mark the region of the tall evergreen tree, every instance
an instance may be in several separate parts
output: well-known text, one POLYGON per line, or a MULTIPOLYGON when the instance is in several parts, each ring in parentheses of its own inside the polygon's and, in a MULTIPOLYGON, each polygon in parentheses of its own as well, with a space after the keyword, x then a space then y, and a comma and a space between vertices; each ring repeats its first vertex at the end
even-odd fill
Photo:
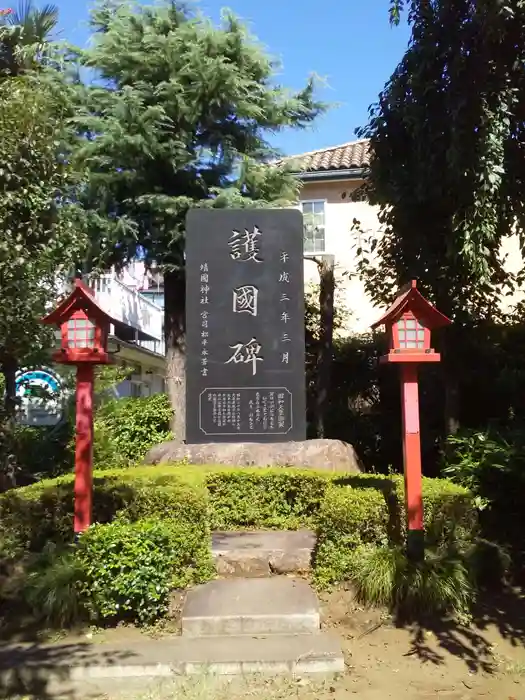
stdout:
POLYGON ((168 389, 175 412, 174 432, 178 439, 184 439, 185 339, 184 221, 190 206, 264 206, 290 203, 297 197, 297 183, 285 169, 265 164, 276 155, 267 143, 267 136, 286 127, 302 127, 312 122, 323 108, 315 99, 312 80, 298 94, 290 94, 274 82, 275 65, 234 16, 226 13, 219 28, 174 0, 153 6, 108 1, 102 3, 92 14, 93 46, 81 55, 82 64, 97 72, 99 84, 80 89, 85 111, 77 124, 86 137, 80 155, 90 171, 90 184, 83 197, 92 231, 92 257, 97 265, 124 264, 141 252, 148 263, 156 262, 164 273, 168 389))

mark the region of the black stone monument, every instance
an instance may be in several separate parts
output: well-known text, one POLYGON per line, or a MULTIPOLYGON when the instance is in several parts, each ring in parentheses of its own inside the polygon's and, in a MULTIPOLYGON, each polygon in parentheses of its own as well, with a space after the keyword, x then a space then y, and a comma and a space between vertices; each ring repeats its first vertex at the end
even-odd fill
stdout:
POLYGON ((303 225, 302 214, 296 210, 198 210, 188 212, 186 231, 186 314, 187 336, 186 397, 186 439, 188 443, 236 442, 280 442, 306 439, 305 393, 303 225))

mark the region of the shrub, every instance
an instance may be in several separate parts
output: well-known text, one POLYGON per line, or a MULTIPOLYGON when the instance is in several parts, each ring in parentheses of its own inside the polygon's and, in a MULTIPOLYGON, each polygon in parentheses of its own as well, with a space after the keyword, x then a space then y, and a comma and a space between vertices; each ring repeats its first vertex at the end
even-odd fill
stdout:
POLYGON ((78 556, 84 572, 85 582, 83 590, 91 617, 96 621, 128 620, 142 624, 150 623, 166 614, 171 590, 207 580, 212 575, 208 531, 200 524, 159 521, 144 521, 132 524, 118 522, 107 525, 97 525, 89 529, 80 540, 78 556))
MULTIPOLYGON (((406 532, 403 477, 397 476, 388 477, 368 476, 358 476, 341 480, 353 486, 338 486, 336 481, 327 492, 318 517, 318 545, 316 555, 315 575, 319 585, 327 585, 346 580, 351 574, 352 550, 363 544, 400 547, 404 545, 406 532)), ((471 545, 477 533, 477 517, 472 498, 467 490, 446 480, 434 479, 423 479, 423 493, 427 546, 444 549, 450 546, 460 546, 464 552, 471 545)))
POLYGON ((68 627, 84 618, 86 611, 82 594, 84 574, 82 565, 78 558, 76 550, 72 548, 60 551, 55 546, 51 545, 27 567, 25 574, 21 596, 31 610, 36 620, 45 622, 48 626, 60 628, 68 627))
POLYGON ((352 552, 358 545, 365 543, 378 545, 386 542, 388 538, 389 513, 383 490, 371 487, 359 489, 348 486, 333 485, 327 491, 318 516, 317 529, 318 542, 315 557, 315 579, 319 585, 324 586, 343 581, 348 578, 352 552))
POLYGON ((51 478, 69 472, 72 468, 74 451, 71 440, 74 429, 74 425, 69 414, 64 422, 53 428, 17 426, 15 432, 15 444, 17 463, 22 472, 22 478, 51 478))
POLYGON ((173 413, 166 394, 156 394, 146 398, 131 398, 110 400, 102 404, 97 411, 95 421, 95 434, 94 455, 96 468, 112 468, 126 466, 141 461, 152 446, 161 442, 171 439, 170 424, 173 413))
POLYGON ((218 471, 207 475, 205 482, 208 491, 213 529, 256 528, 296 529, 312 523, 321 505, 327 488, 335 475, 312 471, 278 468, 276 469, 242 469, 218 471))
MULTIPOLYGON (((438 479, 422 478, 422 489, 424 508, 424 519, 427 545, 432 546, 446 545, 449 541, 457 543, 463 542, 468 546, 477 532, 478 520, 475 504, 472 494, 465 488, 446 479, 438 479)), ((406 533, 406 521, 404 479, 400 476, 391 477, 397 492, 396 501, 399 505, 399 512, 396 516, 399 520, 399 530, 403 540, 406 533)))
MULTIPOLYGON (((145 468, 95 473, 93 481, 93 521, 102 524, 111 522, 115 517, 132 522, 140 519, 157 517, 169 519, 179 522, 207 523, 207 501, 205 492, 202 488, 192 487, 181 479, 174 468, 145 468)), ((58 479, 46 481, 21 489, 12 490, 0 495, 0 543, 3 536, 8 538, 10 550, 20 550, 40 553, 48 542, 67 544, 71 542, 73 526, 73 474, 58 479)))
POLYGON ((447 549, 427 549, 424 560, 420 562, 410 561, 401 547, 362 545, 354 550, 348 560, 348 578, 354 586, 357 598, 361 603, 384 606, 401 615, 414 615, 449 612, 458 615, 467 615, 475 597, 475 586, 466 557, 453 548, 447 549))

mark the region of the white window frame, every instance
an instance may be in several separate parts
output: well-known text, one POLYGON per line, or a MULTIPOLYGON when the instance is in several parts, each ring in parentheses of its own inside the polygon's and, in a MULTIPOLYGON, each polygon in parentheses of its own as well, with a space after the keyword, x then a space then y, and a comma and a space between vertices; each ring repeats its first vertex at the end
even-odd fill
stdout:
POLYGON ((323 255, 328 254, 326 237, 327 231, 327 199, 323 198, 314 198, 310 199, 301 199, 299 204, 301 213, 304 215, 303 204, 316 204, 323 203, 324 226, 323 224, 324 232, 324 237, 323 235, 324 242, 324 246, 322 250, 318 250, 312 251, 307 250, 305 245, 304 254, 306 256, 310 256, 323 255))

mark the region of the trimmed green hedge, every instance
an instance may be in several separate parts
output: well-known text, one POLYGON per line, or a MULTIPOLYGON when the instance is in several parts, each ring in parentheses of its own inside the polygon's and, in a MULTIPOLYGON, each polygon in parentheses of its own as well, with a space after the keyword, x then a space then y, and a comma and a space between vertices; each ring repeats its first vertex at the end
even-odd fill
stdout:
MULTIPOLYGON (((315 562, 315 575, 320 586, 344 581, 350 572, 352 551, 360 545, 399 546, 404 542, 406 526, 403 477, 397 475, 388 477, 375 476, 363 477, 351 477, 337 481, 328 489, 317 519, 317 548, 315 562), (346 482, 346 487, 340 484, 346 482)), ((477 533, 478 520, 472 497, 467 490, 446 480, 423 478, 423 493, 425 524, 427 542, 434 547, 444 546, 453 539, 461 547, 471 545, 477 533)))
MULTIPOLYGON (((143 519, 162 518, 179 522, 196 522, 209 524, 207 498, 204 488, 187 483, 174 468, 162 469, 152 467, 101 472, 95 472, 93 483, 93 523, 107 524, 117 517, 133 522, 143 519)), ((8 491, 0 496, 0 542, 4 539, 12 545, 14 539, 24 551, 40 552, 49 541, 59 544, 71 542, 73 525, 73 474, 53 480, 47 480, 28 487, 8 491)))
POLYGON ((212 529, 223 530, 246 528, 279 529, 296 529, 313 524, 328 487, 335 477, 331 473, 281 468, 267 469, 234 469, 211 472, 205 476, 205 484, 209 499, 211 522, 212 529))
POLYGON ((95 525, 81 537, 76 557, 82 572, 82 587, 81 594, 92 620, 96 622, 127 620, 148 625, 168 612, 170 593, 175 589, 179 589, 208 580, 213 574, 209 542, 209 533, 205 523, 179 522, 171 520, 145 520, 129 524, 117 522, 107 525, 95 525))
MULTIPOLYGON (((144 621, 161 613, 166 605, 165 592, 159 597, 147 593, 158 586, 161 592, 205 578, 209 559, 210 529, 291 529, 310 527, 317 529, 318 541, 314 564, 314 573, 319 584, 325 585, 344 580, 348 576, 351 553, 360 545, 386 546, 402 544, 405 532, 403 478, 396 476, 354 475, 285 468, 253 469, 184 465, 134 468, 94 473, 94 526, 82 539, 81 552, 87 552, 82 565, 89 573, 90 605, 91 615, 99 619, 131 618, 144 621), (150 603, 139 605, 132 592, 135 586, 138 597, 150 603), (164 546, 169 553, 170 566, 162 553, 164 546)), ((48 543, 55 543, 59 551, 72 541, 73 475, 4 493, 0 497, 0 562, 6 569, 29 554, 42 552, 48 543)), ((462 542, 471 542, 476 534, 476 511, 468 491, 445 480, 424 479, 423 491, 429 542, 438 546, 453 537, 462 542)))

